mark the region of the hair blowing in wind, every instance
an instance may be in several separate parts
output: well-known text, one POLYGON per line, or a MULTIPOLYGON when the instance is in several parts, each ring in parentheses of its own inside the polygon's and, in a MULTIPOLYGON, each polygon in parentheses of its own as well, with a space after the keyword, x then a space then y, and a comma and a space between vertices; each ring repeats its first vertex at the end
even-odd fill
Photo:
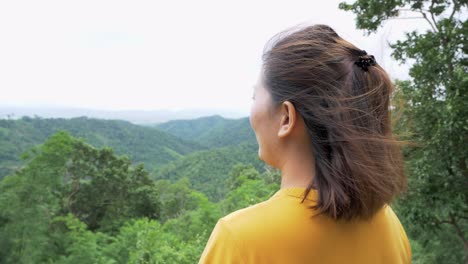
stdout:
POLYGON ((393 83, 383 68, 377 63, 370 65, 364 69, 355 63, 365 52, 342 38, 331 28, 325 25, 316 25, 283 32, 274 37, 266 46, 263 56, 263 70, 265 86, 271 94, 275 105, 287 100, 293 104, 304 120, 311 140, 311 147, 314 154, 316 174, 306 191, 306 195, 312 189, 318 189, 318 202, 312 208, 337 219, 368 218, 372 216, 385 204, 389 203, 400 193, 406 191, 406 179, 401 148, 408 142, 398 140, 392 133, 390 96, 394 89, 393 83))

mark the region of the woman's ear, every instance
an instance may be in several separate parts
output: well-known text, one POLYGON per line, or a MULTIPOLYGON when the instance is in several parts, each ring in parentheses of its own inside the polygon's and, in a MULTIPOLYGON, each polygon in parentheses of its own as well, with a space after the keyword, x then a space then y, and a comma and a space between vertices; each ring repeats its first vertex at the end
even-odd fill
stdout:
POLYGON ((278 137, 283 138, 287 136, 292 133, 293 130, 297 120, 297 117, 296 110, 293 104, 289 101, 284 101, 281 106, 280 113, 280 125, 278 133, 278 137))

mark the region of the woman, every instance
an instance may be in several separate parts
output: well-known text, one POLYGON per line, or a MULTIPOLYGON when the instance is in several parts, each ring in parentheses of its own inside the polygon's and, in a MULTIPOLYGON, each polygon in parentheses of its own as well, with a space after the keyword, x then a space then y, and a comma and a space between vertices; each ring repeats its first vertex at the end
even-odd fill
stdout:
POLYGON ((250 122, 259 144, 259 158, 281 171, 281 188, 267 201, 234 212, 220 219, 213 230, 199 263, 388 263, 411 263, 411 252, 409 242, 402 226, 389 204, 406 186, 401 150, 402 142, 392 136, 389 106, 390 95, 393 90, 393 85, 386 72, 376 63, 375 58, 343 39, 331 28, 325 25, 314 25, 290 32, 279 34, 264 52, 262 71, 254 92, 254 101, 251 109, 250 122))

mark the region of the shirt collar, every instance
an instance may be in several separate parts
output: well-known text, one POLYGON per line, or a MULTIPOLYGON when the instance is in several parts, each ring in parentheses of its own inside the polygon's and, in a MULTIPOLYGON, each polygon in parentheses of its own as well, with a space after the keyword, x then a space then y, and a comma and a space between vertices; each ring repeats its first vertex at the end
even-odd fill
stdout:
MULTIPOLYGON (((306 189, 305 187, 286 187, 278 190, 271 198, 276 197, 285 196, 294 197, 302 199, 304 196, 306 189)), ((315 201, 317 201, 317 197, 318 195, 317 190, 313 189, 311 189, 306 198, 306 200, 315 201)))

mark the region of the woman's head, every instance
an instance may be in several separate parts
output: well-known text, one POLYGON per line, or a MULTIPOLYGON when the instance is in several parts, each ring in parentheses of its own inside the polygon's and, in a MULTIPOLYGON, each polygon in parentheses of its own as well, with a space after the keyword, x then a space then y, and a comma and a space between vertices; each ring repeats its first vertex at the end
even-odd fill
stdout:
POLYGON ((259 147, 258 154, 261 159, 271 166, 281 169, 282 165, 287 158, 297 158, 299 155, 303 161, 303 158, 313 159, 311 149, 302 147, 310 145, 310 139, 305 125, 302 119, 298 114, 293 104, 289 101, 284 101, 281 103, 275 103, 272 98, 270 93, 263 84, 262 74, 254 87, 254 100, 251 106, 250 121, 252 127, 255 133, 259 147))
POLYGON ((390 95, 393 90, 393 85, 386 72, 377 64, 368 67, 367 71, 355 64, 359 57, 366 53, 343 39, 331 27, 324 25, 315 25, 277 35, 264 51, 262 71, 255 92, 261 100, 254 103, 251 110, 251 124, 256 133, 260 148, 259 155, 266 162, 273 166, 279 162, 281 153, 277 151, 282 138, 292 133, 313 153, 311 162, 315 168, 315 174, 307 189, 317 189, 319 194, 316 209, 336 219, 350 219, 356 217, 368 218, 385 204, 390 202, 397 194, 405 189, 406 183, 401 152, 401 142, 394 139, 391 129, 390 110, 390 95), (285 122, 284 117, 293 114, 295 122, 284 126, 285 122))

